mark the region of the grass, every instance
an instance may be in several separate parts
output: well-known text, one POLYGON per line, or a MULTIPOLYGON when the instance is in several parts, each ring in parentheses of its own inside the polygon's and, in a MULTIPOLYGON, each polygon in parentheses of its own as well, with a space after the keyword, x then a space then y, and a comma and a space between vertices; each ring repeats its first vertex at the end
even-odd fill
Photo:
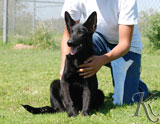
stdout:
MULTIPOLYGON (((84 117, 80 115, 76 117, 72 118, 68 118, 66 113, 49 114, 41 115, 33 115, 29 113, 22 108, 21 104, 29 104, 35 106, 39 106, 50 105, 49 96, 49 87, 52 80, 58 78, 59 74, 60 64, 60 50, 56 49, 56 50, 51 49, 49 50, 40 49, 24 50, 13 50, 12 48, 13 44, 8 44, 6 45, 0 44, 0 124, 148 124, 152 123, 147 119, 144 110, 142 106, 138 117, 132 117, 136 110, 137 104, 130 106, 126 105, 120 106, 116 106, 112 105, 112 101, 111 97, 113 90, 111 75, 109 69, 104 67, 98 72, 99 88, 103 90, 106 96, 105 101, 105 106, 97 112, 93 111, 90 116, 84 117)), ((156 98, 151 99, 144 104, 151 103, 154 113, 160 113, 160 64, 159 66, 160 59, 159 52, 150 54, 147 52, 145 52, 142 57, 142 70, 141 77, 148 86, 151 92, 157 92, 156 98)), ((154 119, 156 117, 150 116, 154 119)), ((160 120, 159 122, 156 124, 160 124, 160 120)))

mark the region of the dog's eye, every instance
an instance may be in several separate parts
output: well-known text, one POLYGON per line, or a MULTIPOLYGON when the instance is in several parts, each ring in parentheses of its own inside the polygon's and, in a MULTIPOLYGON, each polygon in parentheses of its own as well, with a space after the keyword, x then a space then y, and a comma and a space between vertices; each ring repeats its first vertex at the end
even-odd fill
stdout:
POLYGON ((78 34, 83 34, 85 32, 81 30, 80 31, 79 29, 78 34))

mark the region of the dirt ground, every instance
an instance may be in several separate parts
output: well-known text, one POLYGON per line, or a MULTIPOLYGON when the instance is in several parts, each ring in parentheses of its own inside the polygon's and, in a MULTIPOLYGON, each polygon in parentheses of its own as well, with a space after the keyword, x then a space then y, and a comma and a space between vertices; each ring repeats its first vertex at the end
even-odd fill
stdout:
POLYGON ((16 50, 21 49, 33 49, 35 47, 33 46, 21 44, 17 44, 12 48, 16 50))

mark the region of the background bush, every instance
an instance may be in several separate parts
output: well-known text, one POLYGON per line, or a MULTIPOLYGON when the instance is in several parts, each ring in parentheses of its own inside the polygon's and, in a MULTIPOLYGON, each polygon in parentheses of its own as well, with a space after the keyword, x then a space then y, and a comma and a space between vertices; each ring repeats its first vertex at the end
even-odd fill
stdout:
POLYGON ((51 48, 55 47, 55 41, 54 34, 50 32, 44 24, 40 24, 37 28, 35 33, 32 37, 33 45, 37 47, 44 48, 51 48))
POLYGON ((142 12, 140 15, 140 29, 143 35, 148 38, 151 43, 153 43, 154 47, 160 49, 160 13, 152 11, 151 9, 150 12, 142 12))
POLYGON ((49 30, 49 26, 48 28, 45 24, 41 23, 43 24, 39 24, 39 26, 37 26, 37 27, 34 34, 30 35, 25 35, 27 36, 21 35, 16 35, 11 37, 10 35, 9 40, 9 42, 13 44, 18 44, 16 43, 20 44, 33 45, 34 47, 48 49, 52 48, 56 49, 54 48, 58 48, 60 47, 59 42, 62 36, 62 35, 49 30))

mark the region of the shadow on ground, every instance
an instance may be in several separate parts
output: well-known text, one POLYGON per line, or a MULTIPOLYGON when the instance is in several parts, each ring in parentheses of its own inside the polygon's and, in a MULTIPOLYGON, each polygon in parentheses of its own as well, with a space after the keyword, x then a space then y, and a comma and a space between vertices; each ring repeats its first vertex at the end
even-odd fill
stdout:
POLYGON ((160 91, 154 90, 152 91, 150 91, 149 94, 148 98, 145 100, 143 101, 146 102, 156 100, 160 98, 160 91))
MULTIPOLYGON (((109 95, 107 96, 105 96, 105 101, 104 105, 100 110, 99 108, 98 112, 105 114, 109 113, 111 110, 116 108, 117 107, 119 106, 113 104, 113 97, 112 99, 113 93, 109 93, 109 95)), ((160 98, 160 91, 154 90, 152 91, 150 91, 149 94, 148 98, 143 101, 145 102, 151 102, 160 98)), ((93 111, 91 114, 95 113, 97 111, 93 111)), ((125 104, 124 106, 126 106, 125 104)))

